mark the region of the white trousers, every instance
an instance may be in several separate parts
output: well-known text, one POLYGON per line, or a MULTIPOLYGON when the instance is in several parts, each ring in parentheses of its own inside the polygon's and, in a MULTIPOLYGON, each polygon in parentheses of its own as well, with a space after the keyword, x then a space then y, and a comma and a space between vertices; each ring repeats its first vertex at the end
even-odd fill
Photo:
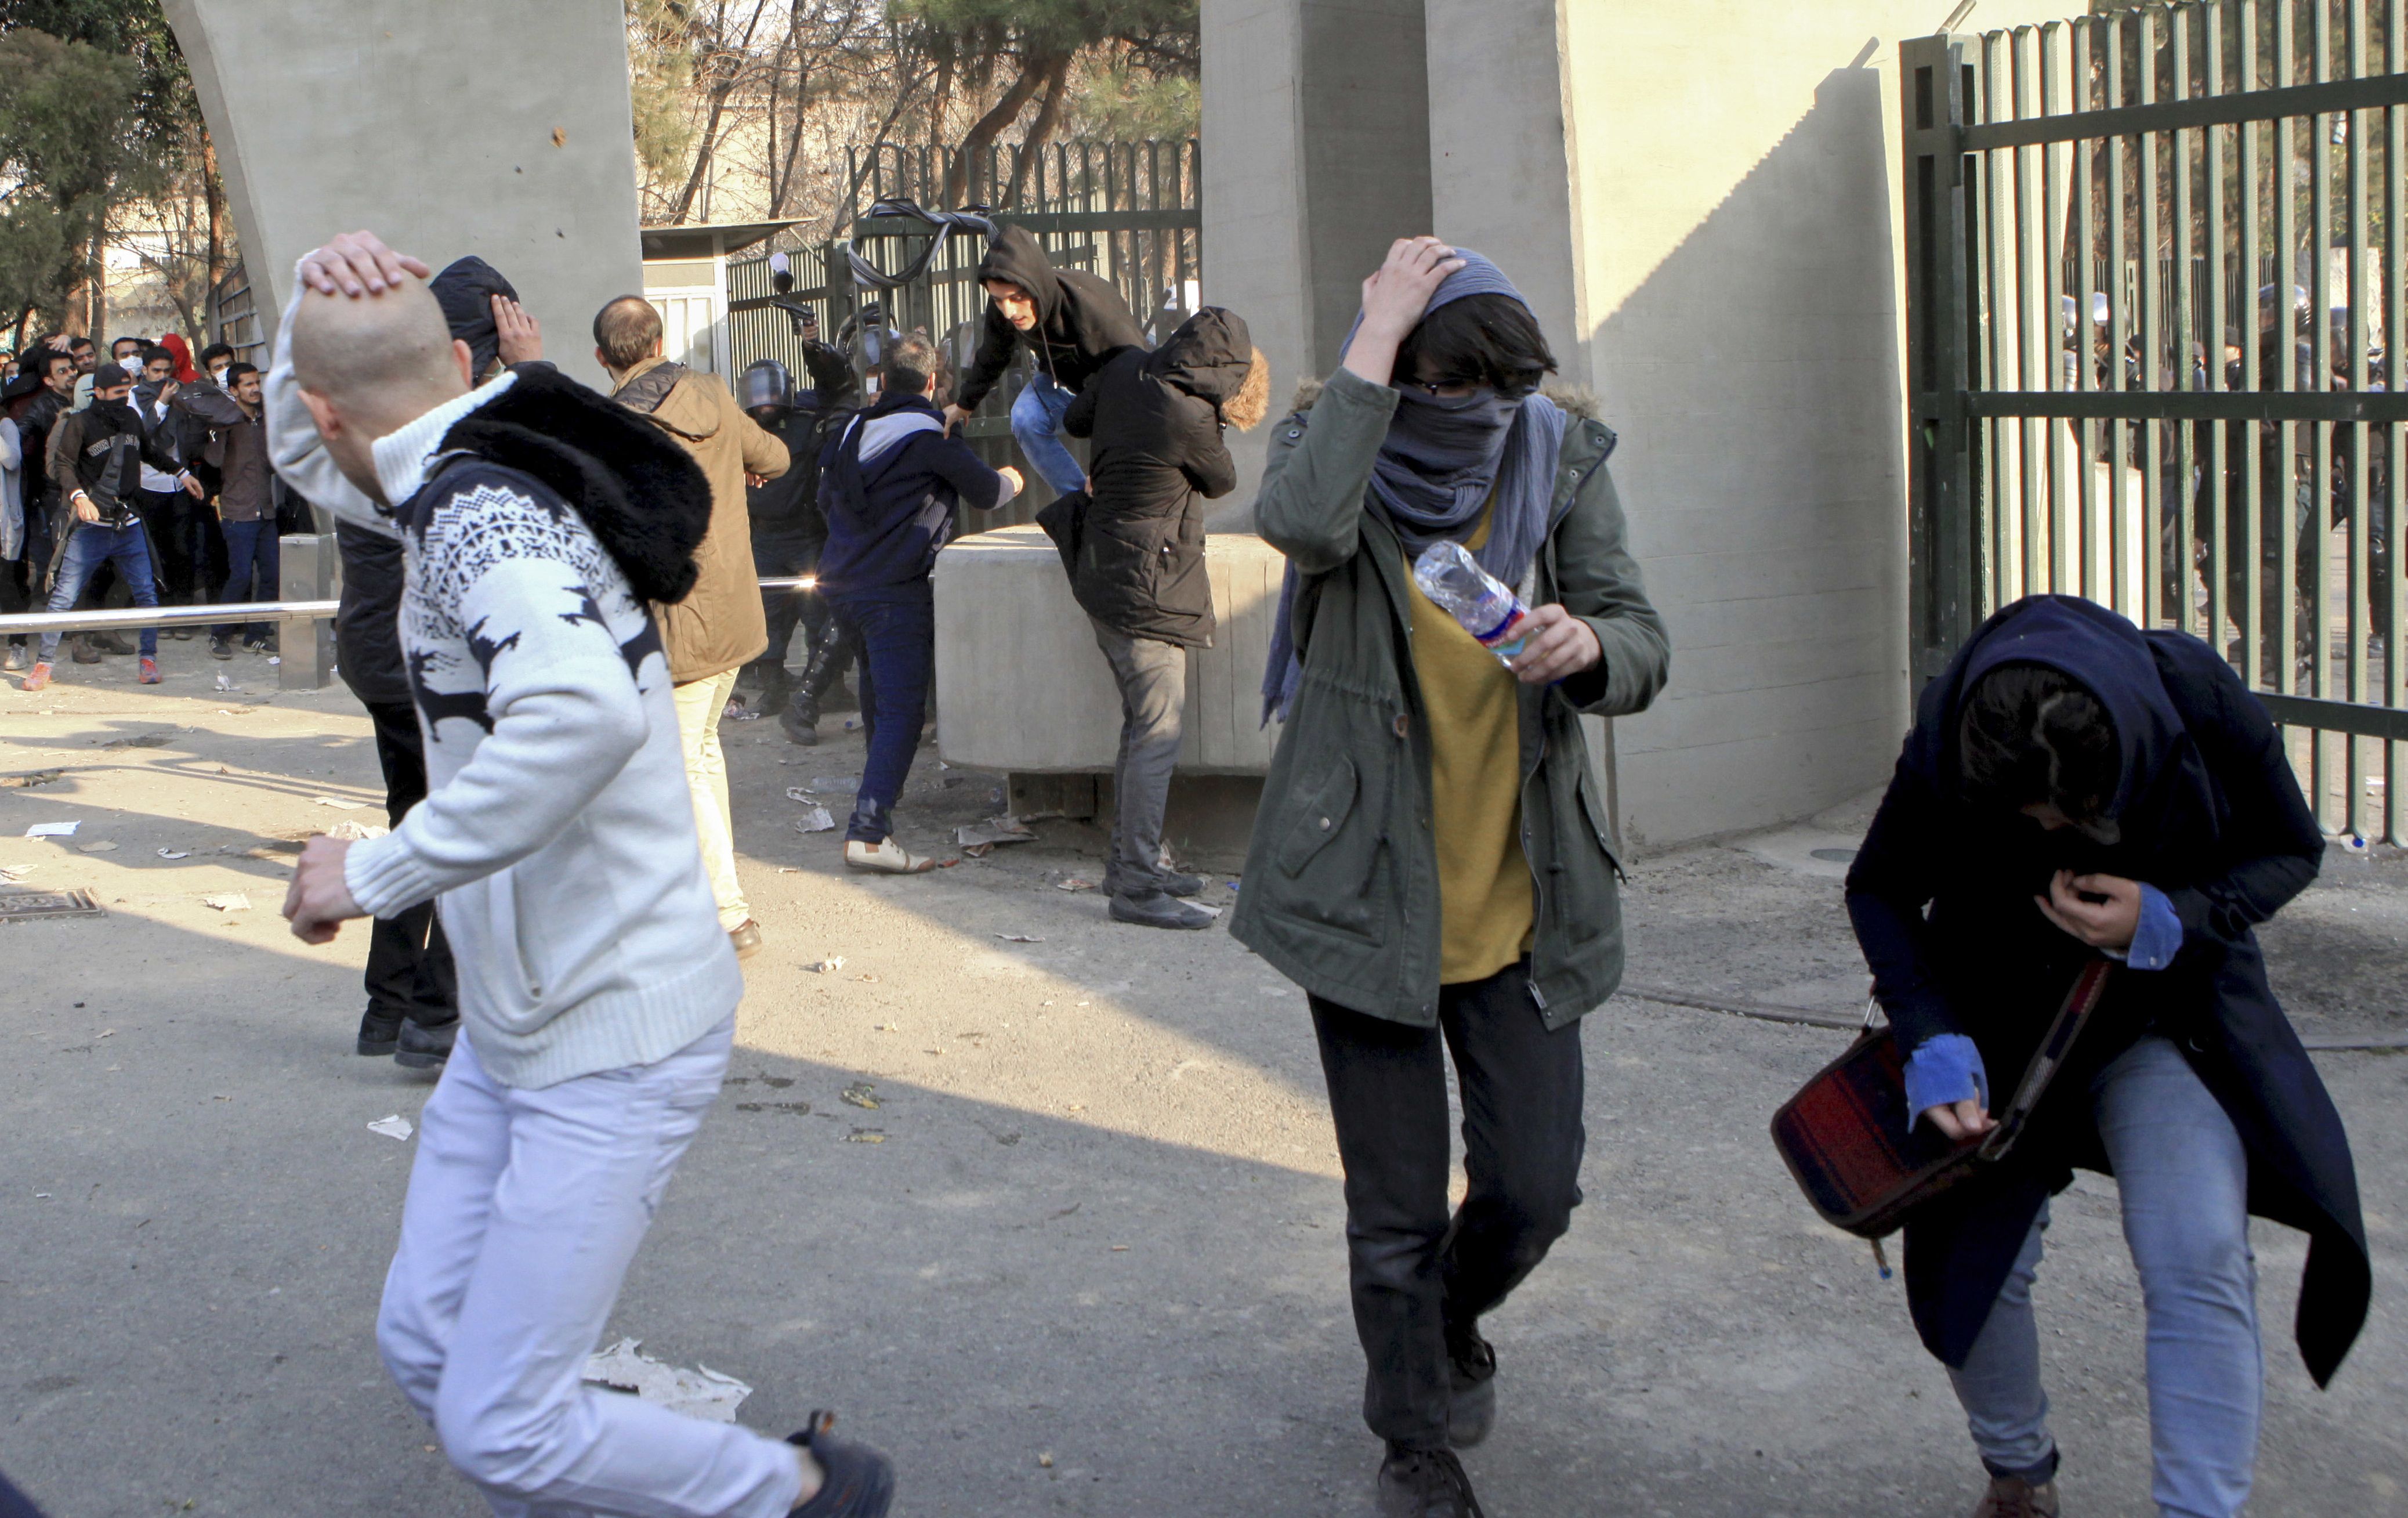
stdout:
POLYGON ((737 680, 737 670, 673 687, 684 764, 693 802, 702 860, 712 889, 722 927, 731 932, 750 918, 750 909, 737 876, 726 767, 718 727, 737 680))
POLYGON ((652 1064, 604 1072, 534 1091, 499 1086, 480 1066, 465 1031, 423 1114, 397 1251, 386 1282, 378 1325, 379 1349, 397 1383, 437 1431, 446 1454, 503 1518, 604 1514, 648 1518, 781 1518, 799 1499, 800 1473, 792 1447, 739 1426, 697 1420, 581 1381, 632 1259, 678 1162, 720 1088, 733 1039, 733 1017, 683 1049, 652 1064))

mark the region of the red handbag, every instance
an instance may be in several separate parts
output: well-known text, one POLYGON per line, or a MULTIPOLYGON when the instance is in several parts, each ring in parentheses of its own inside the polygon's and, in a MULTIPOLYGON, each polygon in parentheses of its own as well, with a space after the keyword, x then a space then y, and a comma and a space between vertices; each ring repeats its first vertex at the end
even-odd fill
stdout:
POLYGON ((1771 1140, 1812 1206, 1827 1221, 1845 1231, 1875 1241, 1901 1227, 1911 1210, 2006 1157, 2102 997, 2114 962, 2102 958, 2087 962, 2071 987, 2038 1052, 2024 1072, 2012 1100, 1986 1135, 1959 1142, 1947 1139, 1907 1109, 1903 1059, 1890 1028, 1873 1026, 1874 1005, 1869 1005, 1865 1029, 1846 1051, 1804 1084, 1773 1116, 1771 1140))

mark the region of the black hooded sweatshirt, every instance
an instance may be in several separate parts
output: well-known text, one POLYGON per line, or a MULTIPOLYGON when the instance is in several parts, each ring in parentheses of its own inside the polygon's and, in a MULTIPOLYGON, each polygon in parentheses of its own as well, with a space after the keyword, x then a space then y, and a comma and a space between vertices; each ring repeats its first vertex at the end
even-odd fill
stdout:
POLYGON ((1112 354, 1065 414, 1065 431, 1093 441, 1089 497, 1065 496, 1040 518, 1063 550, 1075 598, 1089 614, 1128 636, 1209 648, 1215 633, 1199 500, 1226 495, 1236 484, 1235 466, 1223 441, 1222 408, 1245 383, 1254 351, 1244 321, 1224 309, 1208 307, 1193 315, 1155 351, 1126 347, 1112 354))
POLYGON ((980 267, 981 281, 1006 281, 1032 294, 1039 320, 1033 331, 1023 334, 989 301, 977 354, 957 384, 953 404, 974 410, 996 384, 1025 340, 1039 368, 1065 390, 1076 395, 1115 349, 1145 344, 1142 330, 1111 283, 1082 271, 1054 269, 1033 236, 1018 226, 1004 226, 992 240, 980 267))

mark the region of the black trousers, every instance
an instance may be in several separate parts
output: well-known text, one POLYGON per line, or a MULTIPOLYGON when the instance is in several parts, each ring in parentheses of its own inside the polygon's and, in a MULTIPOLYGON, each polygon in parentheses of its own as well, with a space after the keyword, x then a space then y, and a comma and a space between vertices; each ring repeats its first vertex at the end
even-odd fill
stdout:
POLYGON ((215 526, 202 504, 181 488, 164 492, 136 491, 135 506, 148 531, 153 555, 153 569, 160 602, 169 605, 195 604, 199 601, 206 584, 199 577, 206 563, 205 528, 215 526))
MULTIPOLYGON (((364 981, 372 1011, 430 1026, 447 1023, 457 1016, 456 972, 434 904, 428 901, 390 918, 374 919, 364 981)), ((428 793, 422 736, 414 708, 408 703, 368 703, 386 788, 390 825, 398 826, 406 813, 428 793)))
MULTIPOLYGON (((797 625, 806 632, 805 663, 823 635, 830 615, 824 597, 815 589, 807 591, 764 590, 762 594, 768 636, 768 649, 754 662, 765 674, 769 666, 784 667, 797 625)), ((824 537, 755 533, 752 541, 757 576, 767 578, 815 573, 824 542, 824 537)))
POLYGON ((1484 980, 1441 987, 1437 1029, 1417 1028, 1356 1013, 1314 996, 1311 1002, 1344 1173, 1352 1305, 1368 1364, 1364 1416, 1372 1432, 1395 1445, 1419 1449, 1444 1448, 1451 1390, 1449 1342, 1469 1344, 1479 1317, 1503 1301, 1564 1234, 1580 1198, 1584 1074, 1578 1022, 1549 1032, 1529 994, 1526 961, 1484 980), (1460 1209, 1448 1211, 1451 1147, 1444 1058, 1454 1057, 1463 1101, 1468 1194, 1460 1209))

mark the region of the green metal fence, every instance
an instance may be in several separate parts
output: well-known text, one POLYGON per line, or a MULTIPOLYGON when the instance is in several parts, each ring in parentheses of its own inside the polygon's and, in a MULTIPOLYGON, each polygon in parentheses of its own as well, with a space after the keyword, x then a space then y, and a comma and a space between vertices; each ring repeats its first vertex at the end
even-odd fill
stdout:
POLYGON ((2287 731, 2303 783, 2329 831, 2408 843, 2398 787, 2408 773, 2408 705, 2398 651, 2408 607, 2398 554, 2408 460, 2408 394, 2402 394, 2403 251, 2408 251, 2408 0, 2205 0, 2000 32, 1920 38, 1901 45, 1909 376, 1912 642, 1917 680, 1933 676, 1985 614, 2021 595, 2053 590, 2104 601, 2146 626, 2186 629, 2222 649, 2287 731))
MULTIPOLYGON (((1153 341, 1169 334, 1199 303, 1202 255, 1199 144, 1189 141, 1064 142, 1031 152, 1002 145, 970 156, 893 143, 847 151, 847 172, 853 195, 838 239, 764 250, 727 267, 729 348, 736 371, 760 357, 777 357, 798 376, 803 372, 795 313, 810 311, 823 340, 836 341, 867 304, 878 304, 885 325, 906 332, 923 328, 944 348, 952 369, 969 362, 986 300, 976 276, 986 238, 978 224, 947 225, 895 209, 897 201, 933 209, 963 203, 991 224, 1018 224, 1034 235, 1056 267, 1082 270, 1114 284, 1153 341), (783 253, 795 283, 783 295, 773 289, 771 253, 783 253), (856 275, 852 254, 886 279, 909 275, 892 287, 856 275)), ((1005 377, 963 431, 991 464, 1017 463, 1031 489, 1003 515, 981 517, 978 526, 1029 520, 1051 494, 1022 460, 1010 434, 1008 412, 1029 373, 1025 357, 1005 377)))

